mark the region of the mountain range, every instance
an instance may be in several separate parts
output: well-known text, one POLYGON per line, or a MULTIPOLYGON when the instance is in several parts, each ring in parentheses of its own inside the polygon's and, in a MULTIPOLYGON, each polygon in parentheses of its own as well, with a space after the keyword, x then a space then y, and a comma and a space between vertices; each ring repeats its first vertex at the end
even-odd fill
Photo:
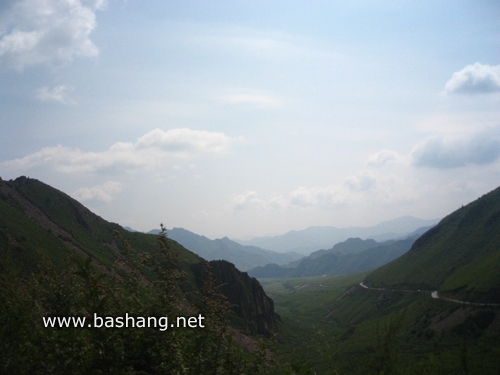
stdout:
POLYGON ((300 277, 324 275, 338 275, 366 271, 388 263, 407 252, 412 245, 422 233, 426 231, 430 227, 424 227, 404 239, 396 240, 391 240, 379 243, 372 239, 364 240, 357 238, 350 238, 343 242, 338 243, 328 250, 320 250, 312 253, 307 257, 284 266, 280 266, 276 264, 269 264, 263 267, 257 267, 248 271, 249 275, 258 278, 271 278, 300 277))
POLYGON ((402 237, 408 235, 419 228, 433 225, 437 223, 440 219, 433 219, 429 220, 421 219, 410 216, 405 216, 388 221, 382 222, 374 226, 368 227, 361 227, 339 228, 332 226, 314 226, 301 230, 292 230, 282 235, 272 236, 258 237, 248 240, 239 240, 235 239, 235 241, 243 245, 255 246, 279 252, 287 252, 292 251, 307 255, 319 249, 326 249, 337 243, 342 242, 350 238, 373 239, 379 242, 402 237))
MULTIPOLYGON (((204 236, 199 235, 182 228, 174 228, 168 231, 168 236, 189 250, 207 260, 225 260, 231 262, 240 270, 245 271, 258 266, 262 266, 270 263, 285 264, 304 257, 301 254, 294 252, 281 253, 264 249, 254 246, 245 246, 231 240, 227 237, 219 239, 212 240, 204 236)), ((147 233, 155 234, 160 231, 156 229, 147 233)))
MULTIPOLYGON (((360 373, 449 373, 496 374, 499 368, 500 294, 500 187, 445 217, 436 226, 408 229, 418 222, 412 217, 379 226, 381 238, 390 233, 393 239, 384 241, 377 237, 353 236, 318 247, 307 257, 289 262, 285 266, 269 265, 257 269, 282 272, 285 277, 331 274, 336 275, 361 271, 386 263, 373 271, 331 278, 327 286, 321 276, 316 281, 293 279, 276 281, 282 294, 269 298, 259 282, 227 261, 214 260, 207 262, 172 238, 163 238, 164 248, 157 246, 160 236, 129 231, 96 215, 69 196, 35 179, 22 177, 9 181, 0 180, 0 373, 163 373, 181 373, 187 368, 194 369, 189 373, 215 373, 220 366, 226 366, 227 373, 235 373, 234 368, 248 364, 240 373, 360 373), (176 313, 193 315, 193 311, 205 312, 213 319, 211 327, 162 332, 157 329, 49 329, 42 326, 42 316, 89 316, 97 311, 100 315, 117 316, 127 311, 142 316, 176 313), (238 356, 231 343, 258 345, 249 335, 272 338, 279 330, 279 335, 273 346, 274 354, 263 350, 254 358, 250 351, 238 356), (254 372, 280 358, 286 358, 293 366, 282 365, 270 372, 254 372), (232 312, 229 322, 217 320, 225 305, 232 312), (178 261, 174 264, 172 254, 177 254, 178 261)), ((262 249, 249 249, 226 238, 213 241, 175 227, 170 233, 173 237, 182 236, 209 249, 224 248, 229 251, 254 251, 256 257, 262 249)), ((376 231, 372 228, 360 228, 363 233, 376 231)))

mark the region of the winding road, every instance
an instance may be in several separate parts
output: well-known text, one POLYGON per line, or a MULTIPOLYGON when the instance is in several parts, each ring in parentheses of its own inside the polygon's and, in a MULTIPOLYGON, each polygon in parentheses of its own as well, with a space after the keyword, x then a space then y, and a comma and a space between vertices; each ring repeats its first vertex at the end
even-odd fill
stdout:
MULTIPOLYGON (((431 297, 435 299, 440 299, 451 302, 458 303, 466 305, 481 306, 500 306, 500 303, 478 303, 459 300, 442 297, 439 296, 438 291, 432 291, 431 293, 431 297)), ((400 290, 381 288, 372 288, 365 285, 364 285, 362 281, 359 285, 364 288, 366 289, 375 290, 383 290, 411 292, 423 292, 425 293, 429 291, 415 290, 400 290)))

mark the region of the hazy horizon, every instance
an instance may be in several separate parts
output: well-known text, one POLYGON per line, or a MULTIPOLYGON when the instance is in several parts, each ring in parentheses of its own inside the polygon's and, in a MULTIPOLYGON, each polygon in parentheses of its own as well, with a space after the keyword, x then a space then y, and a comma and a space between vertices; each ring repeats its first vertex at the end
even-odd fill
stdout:
MULTIPOLYGON (((167 235, 170 230, 179 229, 185 230, 194 234, 206 237, 211 240, 221 239, 226 237, 236 242, 245 242, 253 239, 271 237, 278 237, 293 232, 298 232, 313 228, 334 228, 342 230, 345 229, 356 229, 358 228, 363 229, 370 228, 399 221, 400 223, 404 219, 408 218, 429 222, 439 222, 442 218, 426 219, 422 219, 411 216, 403 216, 389 220, 378 222, 371 226, 350 226, 346 227, 328 226, 309 226, 301 228, 292 228, 286 232, 276 233, 272 233, 257 235, 250 235, 245 238, 237 238, 225 235, 217 237, 211 237, 204 234, 195 232, 189 228, 175 226, 167 228, 167 235)), ((134 228, 127 226, 123 226, 125 229, 145 233, 156 232, 160 231, 160 226, 144 231, 139 231, 134 228)), ((401 230, 393 232, 396 234, 406 234, 412 232, 413 230, 405 231, 407 230, 401 230)), ((422 223, 422 226, 415 227, 416 230, 426 226, 426 223, 422 223)), ((383 234, 390 234, 388 232, 383 234)))
POLYGON ((500 4, 492 1, 418 2, 369 1, 304 3, 299 1, 211 2, 170 2, 111 0, 44 1, 12 0, 0 4, 0 177, 8 180, 24 175, 38 179, 72 196, 103 218, 140 231, 148 231, 162 223, 168 228, 181 227, 211 238, 244 238, 282 233, 312 226, 365 227, 406 215, 427 219, 442 217, 500 186, 500 4))

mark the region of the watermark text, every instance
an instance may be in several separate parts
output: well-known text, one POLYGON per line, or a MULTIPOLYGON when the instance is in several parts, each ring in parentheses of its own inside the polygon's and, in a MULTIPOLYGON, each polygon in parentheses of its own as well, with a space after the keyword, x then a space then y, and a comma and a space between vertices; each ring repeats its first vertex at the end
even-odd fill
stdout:
POLYGON ((93 318, 71 316, 69 317, 43 317, 43 323, 45 328, 157 328, 161 331, 165 331, 169 328, 204 328, 204 317, 200 314, 196 316, 187 317, 179 316, 169 323, 169 319, 167 316, 157 317, 138 317, 130 315, 127 313, 123 316, 112 317, 110 316, 102 317, 94 313, 93 318))

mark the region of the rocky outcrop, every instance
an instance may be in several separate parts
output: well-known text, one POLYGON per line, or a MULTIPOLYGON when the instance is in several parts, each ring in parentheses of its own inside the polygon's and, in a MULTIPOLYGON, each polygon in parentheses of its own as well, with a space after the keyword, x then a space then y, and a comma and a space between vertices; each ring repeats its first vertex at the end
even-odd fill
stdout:
MULTIPOLYGON (((217 285, 220 285, 220 291, 227 299, 232 306, 232 310, 242 320, 245 332, 252 335, 260 334, 269 337, 277 332, 277 321, 281 319, 274 311, 274 301, 266 295, 258 280, 250 276, 245 272, 239 271, 232 263, 222 260, 209 261, 210 267, 217 285)), ((197 284, 201 287, 203 282, 204 268, 204 261, 192 266, 197 284)))

